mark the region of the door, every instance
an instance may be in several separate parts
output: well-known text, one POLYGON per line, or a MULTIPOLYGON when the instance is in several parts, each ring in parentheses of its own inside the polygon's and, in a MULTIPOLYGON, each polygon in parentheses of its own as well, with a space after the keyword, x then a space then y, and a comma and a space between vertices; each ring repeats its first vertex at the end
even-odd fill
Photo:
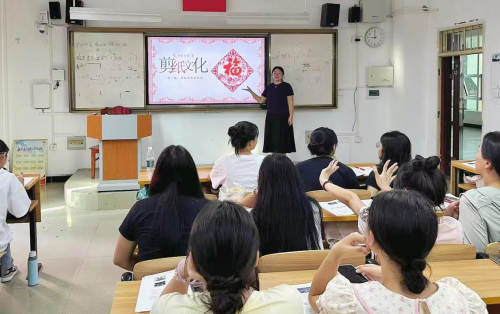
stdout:
POLYGON ((461 78, 461 59, 459 55, 452 57, 445 57, 441 58, 441 109, 440 113, 441 123, 440 149, 441 161, 441 170, 448 175, 450 174, 451 161, 460 159, 460 147, 462 146, 463 132, 463 116, 462 95, 461 90, 463 82, 461 78))

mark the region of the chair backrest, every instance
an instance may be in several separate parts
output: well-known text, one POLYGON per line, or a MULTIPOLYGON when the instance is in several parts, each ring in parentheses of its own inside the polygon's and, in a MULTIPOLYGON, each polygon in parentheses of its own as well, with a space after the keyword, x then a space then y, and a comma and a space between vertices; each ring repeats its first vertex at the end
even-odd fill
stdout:
POLYGON ((213 194, 204 194, 205 198, 211 201, 215 201, 217 200, 217 196, 213 194))
POLYGON ((140 262, 134 265, 133 272, 133 280, 141 280, 145 276, 151 275, 172 270, 175 269, 180 261, 186 257, 182 256, 180 257, 174 257, 157 259, 140 262))
POLYGON ((476 259, 476 250, 474 246, 469 244, 436 244, 432 250, 427 258, 427 262, 455 261, 460 260, 472 260, 476 259))
MULTIPOLYGON (((272 254, 264 256, 259 259, 258 268, 260 273, 294 271, 311 270, 317 270, 329 253, 329 250, 311 250, 309 251, 302 251, 283 253, 272 254)), ((352 253, 347 255, 342 259, 341 264, 351 264, 355 266, 361 265, 365 263, 365 257, 363 253, 352 253)))
POLYGON ((496 256, 500 256, 500 242, 494 242, 489 244, 488 244, 485 249, 484 253, 488 254, 489 255, 496 256))
POLYGON ((6 253, 7 252, 0 252, 0 258, 4 256, 6 253))
MULTIPOLYGON (((313 198, 319 202, 326 202, 335 200, 335 198, 333 195, 326 191, 320 190, 316 191, 313 191, 307 192, 307 196, 308 195, 313 198)), ((361 190, 353 189, 354 190, 349 190, 355 193, 361 200, 366 200, 371 198, 371 194, 369 191, 365 190, 361 190)))

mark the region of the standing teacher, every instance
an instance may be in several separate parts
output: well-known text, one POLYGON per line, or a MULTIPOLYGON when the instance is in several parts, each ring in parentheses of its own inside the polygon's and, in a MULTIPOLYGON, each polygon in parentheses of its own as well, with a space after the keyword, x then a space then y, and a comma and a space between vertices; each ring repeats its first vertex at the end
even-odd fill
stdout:
POLYGON ((284 154, 296 151, 294 136, 293 125, 294 108, 293 99, 294 92, 291 85, 283 81, 284 70, 281 66, 277 66, 272 69, 273 83, 266 87, 261 96, 258 95, 248 87, 244 90, 250 92, 254 99, 260 104, 267 103, 267 112, 265 125, 263 153, 280 153, 284 154))

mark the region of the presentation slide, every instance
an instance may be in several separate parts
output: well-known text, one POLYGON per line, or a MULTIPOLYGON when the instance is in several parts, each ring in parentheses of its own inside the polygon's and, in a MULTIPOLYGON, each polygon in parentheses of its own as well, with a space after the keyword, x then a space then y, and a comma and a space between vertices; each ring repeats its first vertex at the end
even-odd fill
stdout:
POLYGON ((255 104, 256 102, 248 92, 242 89, 248 86, 254 91, 259 94, 264 90, 266 73, 265 50, 266 38, 225 38, 203 37, 148 37, 148 92, 150 105, 187 105, 210 104, 255 104))

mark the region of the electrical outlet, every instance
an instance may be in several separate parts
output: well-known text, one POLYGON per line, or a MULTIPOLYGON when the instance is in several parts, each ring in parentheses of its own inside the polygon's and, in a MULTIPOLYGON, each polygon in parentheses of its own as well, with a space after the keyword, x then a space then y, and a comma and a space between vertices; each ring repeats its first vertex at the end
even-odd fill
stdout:
POLYGON ((360 136, 356 136, 355 139, 355 143, 361 143, 362 142, 362 138, 360 136))
POLYGON ((339 89, 338 92, 338 96, 344 96, 344 90, 343 89, 339 89))
POLYGON ((312 131, 306 131, 305 134, 305 143, 307 144, 311 143, 310 142, 312 131))
POLYGON ((50 144, 50 151, 57 151, 57 144, 53 143, 54 144, 50 144))

